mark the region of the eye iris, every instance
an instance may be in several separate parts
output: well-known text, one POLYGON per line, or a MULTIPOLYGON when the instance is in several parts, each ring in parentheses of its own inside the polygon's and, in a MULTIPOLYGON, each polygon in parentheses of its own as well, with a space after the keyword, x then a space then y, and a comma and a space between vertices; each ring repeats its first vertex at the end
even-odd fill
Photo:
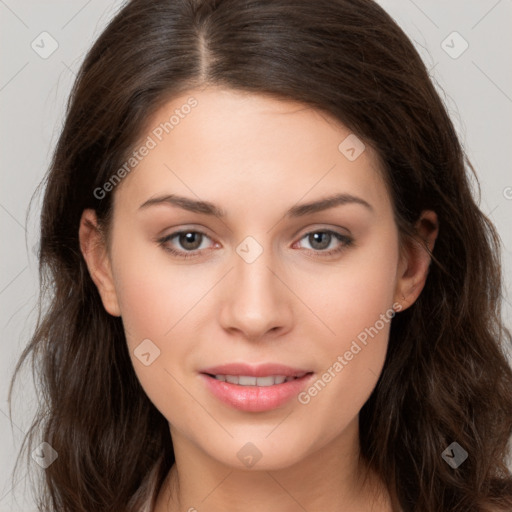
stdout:
POLYGON ((311 244, 311 246, 315 249, 324 249, 329 246, 331 236, 329 233, 323 232, 318 232, 310 235, 309 236, 309 240, 311 244), (318 243, 316 242, 320 242, 320 247, 315 247, 315 243, 318 243), (323 239, 323 244, 322 242, 323 239))
POLYGON ((190 250, 194 250, 198 248, 201 244, 202 236, 200 233, 191 232, 187 232, 179 235, 179 241, 182 247, 190 250), (197 240, 194 242, 194 238, 197 240))

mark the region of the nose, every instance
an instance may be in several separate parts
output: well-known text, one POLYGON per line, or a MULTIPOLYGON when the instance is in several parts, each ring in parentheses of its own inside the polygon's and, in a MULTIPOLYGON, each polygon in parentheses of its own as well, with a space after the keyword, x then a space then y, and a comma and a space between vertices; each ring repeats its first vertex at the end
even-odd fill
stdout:
POLYGON ((292 300, 294 295, 287 285, 287 274, 272 255, 270 249, 265 249, 255 261, 250 262, 237 254, 233 254, 234 269, 229 273, 229 277, 225 280, 222 290, 220 317, 220 323, 224 329, 252 341, 258 340, 270 336, 276 337, 290 330, 292 326, 293 314, 292 310, 293 306, 292 300))

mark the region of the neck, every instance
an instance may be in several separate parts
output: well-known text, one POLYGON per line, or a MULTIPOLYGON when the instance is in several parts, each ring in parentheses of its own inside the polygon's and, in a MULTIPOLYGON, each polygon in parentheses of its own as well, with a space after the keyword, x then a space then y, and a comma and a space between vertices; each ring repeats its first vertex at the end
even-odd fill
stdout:
POLYGON ((171 428, 176 461, 162 486, 154 512, 175 512, 182 510, 193 512, 206 508, 211 512, 219 512, 227 510, 243 510, 247 512, 257 512, 264 510, 271 512, 295 512, 299 510, 321 510, 325 512, 338 512, 342 511, 359 512, 367 511, 378 512, 391 512, 390 497, 381 479, 367 468, 359 457, 359 444, 357 418, 342 435, 319 448, 312 447, 309 455, 285 468, 275 469, 257 469, 258 464, 250 469, 241 469, 223 464, 207 455, 189 440, 171 428))

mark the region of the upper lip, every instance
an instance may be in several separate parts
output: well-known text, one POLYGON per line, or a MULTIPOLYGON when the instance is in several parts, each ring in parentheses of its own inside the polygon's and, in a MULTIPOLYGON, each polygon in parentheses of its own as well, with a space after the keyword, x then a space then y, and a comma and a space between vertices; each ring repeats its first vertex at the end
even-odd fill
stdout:
POLYGON ((221 365, 209 367, 201 370, 201 373, 213 375, 249 376, 258 377, 274 376, 277 375, 289 377, 294 377, 313 372, 307 369, 294 368, 281 364, 267 363, 256 365, 252 365, 245 363, 230 363, 221 365))

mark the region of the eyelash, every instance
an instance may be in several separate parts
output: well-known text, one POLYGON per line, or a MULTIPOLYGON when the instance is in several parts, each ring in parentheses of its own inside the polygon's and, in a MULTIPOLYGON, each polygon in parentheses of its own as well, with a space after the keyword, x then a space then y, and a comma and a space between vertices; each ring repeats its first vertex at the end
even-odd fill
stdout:
MULTIPOLYGON (((354 240, 350 237, 334 231, 325 229, 327 230, 317 230, 309 232, 299 239, 302 240, 310 235, 320 233, 327 233, 332 235, 341 242, 343 242, 341 246, 335 249, 331 249, 327 251, 310 249, 306 251, 315 253, 315 257, 325 258, 326 257, 341 253, 349 247, 354 245, 354 240), (316 255, 321 254, 320 257, 316 255)), ((196 230, 181 230, 170 234, 157 240, 158 244, 165 250, 178 258, 187 259, 198 257, 200 256, 197 249, 194 251, 180 251, 166 245, 166 243, 180 235, 192 233, 199 234, 205 237, 210 238, 206 233, 196 230)))

